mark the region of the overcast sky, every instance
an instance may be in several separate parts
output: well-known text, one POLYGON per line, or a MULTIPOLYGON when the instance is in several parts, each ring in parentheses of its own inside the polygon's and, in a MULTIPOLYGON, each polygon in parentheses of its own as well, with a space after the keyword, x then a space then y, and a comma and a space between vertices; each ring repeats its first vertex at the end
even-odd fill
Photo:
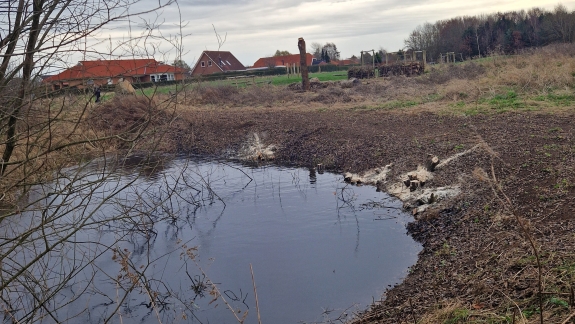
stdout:
MULTIPOLYGON (((395 51, 404 47, 404 40, 417 25, 457 16, 486 14, 514 10, 529 9, 536 6, 552 10, 559 2, 552 0, 482 0, 478 1, 444 0, 179 0, 179 11, 185 24, 184 30, 184 60, 192 67, 203 50, 218 50, 218 44, 212 25, 213 24, 222 37, 227 33, 227 38, 221 50, 231 51, 245 66, 252 65, 258 58, 271 55, 278 49, 297 53, 297 39, 303 36, 308 46, 313 42, 335 42, 343 58, 359 55, 359 51, 383 48, 389 51, 395 51)), ((161 31, 165 36, 178 34, 177 26, 180 19, 177 6, 173 5, 157 11, 158 22, 162 22, 161 31)), ((111 36, 114 42, 128 35, 127 28, 101 31, 99 38, 111 36)), ((158 60, 173 60, 177 54, 172 50, 167 56, 155 55, 158 60)), ((560 2, 570 10, 575 9, 575 0, 560 2)), ((133 34, 142 30, 141 24, 132 24, 133 34)), ((169 47, 166 42, 159 43, 165 52, 169 47)), ((151 5, 155 0, 142 0, 151 5)))

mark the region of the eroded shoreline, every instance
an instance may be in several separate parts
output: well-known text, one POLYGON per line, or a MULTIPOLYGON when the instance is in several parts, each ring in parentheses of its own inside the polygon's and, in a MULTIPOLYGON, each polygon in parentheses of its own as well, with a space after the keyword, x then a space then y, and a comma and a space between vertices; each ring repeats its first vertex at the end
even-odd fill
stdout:
MULTIPOLYGON (((413 316, 420 322, 431 323, 439 319, 464 313, 467 319, 484 318, 504 323, 514 315, 527 321, 536 313, 536 267, 529 247, 514 221, 499 200, 488 181, 477 176, 478 170, 490 171, 492 167, 500 183, 515 204, 514 209, 527 221, 545 259, 546 289, 560 298, 568 291, 573 273, 560 270, 575 265, 575 257, 564 247, 575 246, 574 227, 570 214, 575 204, 573 197, 575 178, 574 167, 575 155, 573 114, 508 113, 492 115, 458 116, 420 112, 357 111, 349 109, 318 110, 292 109, 259 109, 198 109, 180 119, 173 134, 185 134, 181 146, 187 153, 223 155, 239 151, 253 134, 258 134, 260 142, 274 145, 275 163, 311 167, 320 164, 330 171, 356 173, 391 164, 386 178, 398 182, 401 176, 417 169, 429 154, 437 155, 441 161, 457 156, 447 167, 438 169, 426 183, 426 187, 448 187, 458 183, 461 193, 418 213, 416 220, 408 226, 410 234, 424 246, 417 263, 402 283, 388 291, 385 299, 357 318, 356 323, 390 323, 413 322, 413 316), (483 149, 473 149, 480 144, 483 149)), ((547 300, 545 314, 552 322, 568 313, 568 309, 547 300)))

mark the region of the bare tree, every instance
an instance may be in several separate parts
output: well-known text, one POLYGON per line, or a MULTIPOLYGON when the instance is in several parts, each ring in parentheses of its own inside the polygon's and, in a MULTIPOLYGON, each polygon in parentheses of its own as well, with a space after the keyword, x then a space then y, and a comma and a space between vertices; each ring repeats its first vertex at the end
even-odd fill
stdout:
POLYGON ((554 41, 565 43, 573 42, 575 35, 575 13, 569 12, 565 6, 559 3, 555 8, 552 14, 548 15, 549 17, 542 26, 544 30, 550 37, 554 41))
MULTIPOLYGON (((127 9, 140 0, 116 0, 103 2, 94 0, 20 0, 4 2, 0 10, 3 14, 0 23, 4 32, 0 44, 0 53, 2 53, 2 61, 0 65, 0 95, 5 96, 8 84, 13 83, 17 88, 15 92, 9 96, 10 100, 5 100, 2 104, 2 114, 0 118, 1 131, 5 138, 2 159, 0 163, 0 174, 4 175, 9 165, 17 165, 23 161, 11 161, 17 145, 22 138, 18 132, 17 126, 21 112, 31 92, 34 80, 38 80, 41 75, 53 69, 58 61, 77 50, 79 42, 113 21, 119 21, 128 17, 127 9), (14 81, 17 75, 21 76, 18 80, 14 81), (12 70, 7 69, 12 64, 12 70)), ((159 6, 170 4, 171 0, 160 1, 159 6)), ((50 151, 56 149, 52 146, 44 149, 50 151)), ((148 12, 157 8, 149 8, 148 12)))
POLYGON ((313 55, 317 60, 321 60, 322 59, 321 57, 322 45, 318 42, 312 42, 310 46, 313 55))
MULTIPOLYGON (((154 224, 163 220, 180 221, 173 198, 188 189, 193 192, 183 198, 193 206, 198 206, 215 197, 200 180, 191 182, 188 169, 171 175, 153 190, 139 189, 135 184, 151 170, 159 170, 164 162, 155 155, 159 144, 165 142, 166 128, 175 117, 174 103, 148 96, 117 98, 100 105, 91 105, 90 96, 82 93, 58 95, 40 81, 43 74, 50 73, 66 64, 74 54, 105 55, 94 48, 86 46, 86 40, 110 23, 126 21, 131 16, 158 9, 149 7, 144 11, 127 13, 139 0, 100 1, 96 0, 19 0, 0 3, 1 52, 0 75, 0 133, 3 139, 0 175, 0 303, 5 321, 14 323, 47 321, 61 323, 91 311, 93 304, 87 307, 85 294, 109 307, 98 322, 108 322, 121 313, 122 304, 137 291, 142 293, 154 315, 160 319, 163 299, 172 292, 149 276, 149 269, 159 257, 144 253, 142 262, 136 262, 129 251, 120 248, 122 244, 131 243, 135 249, 149 249, 155 234, 154 224), (112 253, 113 269, 102 268, 95 260, 112 253), (114 296, 101 290, 101 275, 116 288, 114 296), (124 176, 116 171, 131 166, 136 176, 124 176), (128 106, 136 110, 135 114, 125 116, 128 106), (102 239, 102 233, 113 232, 111 239, 102 239), (133 155, 136 151, 145 153, 134 162, 133 155), (193 195, 207 190, 211 194, 193 195), (103 157, 93 161, 94 155, 103 157)), ((131 39, 117 46, 128 51, 136 49, 131 39)), ((143 47, 152 38, 148 32, 142 32, 143 47)), ((157 4, 160 8, 173 2, 168 0, 157 4)), ((174 44, 182 45, 181 39, 174 44)))
POLYGON ((337 49, 337 46, 333 42, 331 43, 329 42, 324 45, 323 45, 322 49, 331 60, 339 60, 340 58, 340 53, 337 49))

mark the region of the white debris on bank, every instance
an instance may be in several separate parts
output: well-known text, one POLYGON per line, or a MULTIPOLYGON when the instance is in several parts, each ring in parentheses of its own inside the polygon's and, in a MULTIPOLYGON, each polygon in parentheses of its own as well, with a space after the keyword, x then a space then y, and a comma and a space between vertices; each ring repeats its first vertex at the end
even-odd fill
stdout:
POLYGON ((460 185, 456 184, 452 186, 429 188, 422 188, 434 177, 433 171, 445 166, 450 162, 481 147, 478 145, 466 151, 454 155, 441 162, 436 156, 429 155, 424 166, 418 166, 416 170, 403 174, 399 177, 399 181, 391 183, 386 182, 387 174, 391 171, 392 163, 382 168, 377 168, 369 170, 362 175, 349 173, 344 174, 345 181, 354 184, 365 184, 376 185, 379 189, 384 188, 391 195, 401 200, 404 204, 404 208, 412 210, 414 215, 423 212, 431 206, 438 204, 440 202, 456 196, 461 193, 460 185))
POLYGON ((414 215, 423 212, 429 207, 442 201, 459 195, 461 192, 459 185, 431 188, 426 188, 424 189, 420 188, 413 191, 402 182, 396 182, 387 187, 387 191, 390 195, 395 196, 403 202, 406 209, 412 209, 414 215))
POLYGON ((240 158, 246 160, 271 160, 275 159, 275 153, 277 150, 277 146, 273 144, 267 145, 264 144, 257 133, 254 133, 248 140, 240 152, 240 158))
POLYGON ((448 158, 440 162, 436 167, 437 169, 444 167, 451 162, 457 159, 478 149, 479 148, 483 147, 482 146, 481 144, 478 144, 465 151, 455 154, 448 158))
POLYGON ((359 184, 378 185, 385 182, 387 175, 391 169, 392 163, 383 167, 374 168, 363 173, 363 175, 353 174, 348 172, 344 174, 344 180, 353 184, 359 184))

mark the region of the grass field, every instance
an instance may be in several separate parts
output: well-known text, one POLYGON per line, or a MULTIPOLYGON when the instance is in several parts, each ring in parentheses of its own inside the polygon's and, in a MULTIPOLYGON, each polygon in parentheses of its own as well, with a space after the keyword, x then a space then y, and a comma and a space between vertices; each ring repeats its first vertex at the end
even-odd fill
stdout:
MULTIPOLYGON (((335 71, 333 72, 311 73, 310 72, 309 77, 312 78, 317 77, 321 81, 335 81, 340 80, 347 79, 347 71, 335 71)), ((288 77, 286 74, 281 76, 277 76, 273 78, 272 85, 283 85, 290 84, 296 82, 300 82, 302 77, 297 76, 293 76, 288 77)))
MULTIPOLYGON (((301 77, 292 75, 281 75, 277 76, 272 76, 254 77, 231 79, 203 82, 202 86, 212 87, 223 86, 227 85, 228 86, 242 87, 251 86, 255 83, 257 85, 264 85, 269 84, 277 86, 286 85, 297 82, 301 82, 301 77)), ((193 83, 189 84, 183 85, 182 84, 163 86, 152 88, 138 89, 137 92, 150 96, 154 94, 166 94, 175 92, 182 89, 183 86, 190 88, 197 86, 197 83, 193 83)), ((334 72, 310 73, 308 77, 312 78, 316 77, 321 81, 334 81, 347 79, 347 71, 336 71, 334 72)))

